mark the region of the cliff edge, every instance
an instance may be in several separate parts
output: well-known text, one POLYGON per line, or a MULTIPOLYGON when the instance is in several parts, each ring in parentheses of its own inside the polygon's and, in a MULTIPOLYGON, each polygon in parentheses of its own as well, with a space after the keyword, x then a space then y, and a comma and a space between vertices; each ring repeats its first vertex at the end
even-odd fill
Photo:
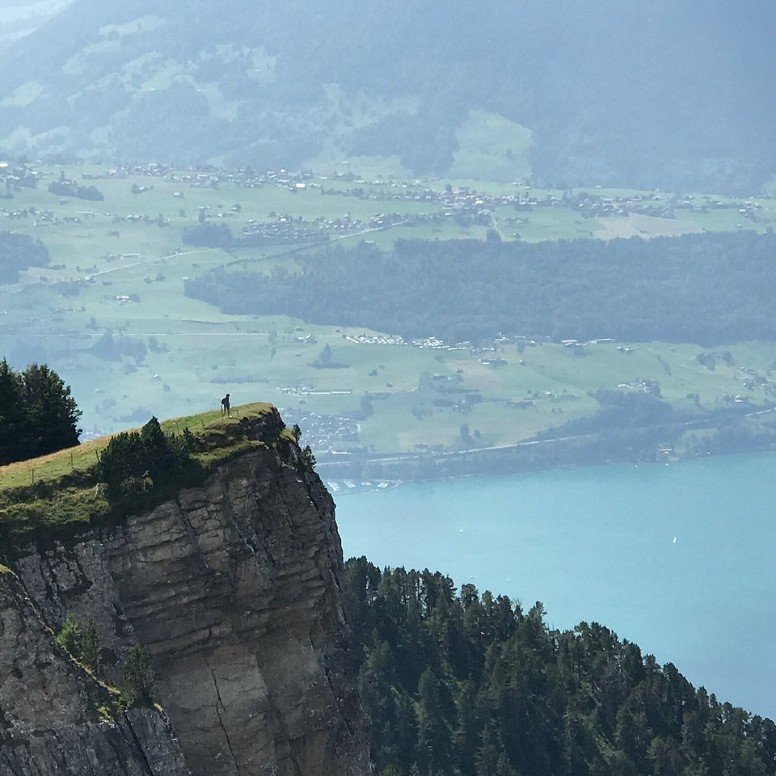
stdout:
MULTIPOLYGON (((203 443, 201 458, 208 462, 199 481, 159 501, 152 508, 103 520, 94 517, 68 524, 68 530, 42 530, 7 533, 3 543, 16 576, 17 596, 36 611, 41 628, 60 629, 69 613, 76 622, 94 622, 102 649, 100 669, 107 681, 115 681, 126 653, 138 643, 151 652, 156 679, 155 696, 168 716, 189 771, 196 776, 260 774, 283 776, 356 776, 370 772, 368 749, 348 661, 348 633, 338 592, 343 560, 332 500, 273 407, 263 406, 232 420, 206 419, 189 424, 203 443)), ((166 724, 158 711, 130 709, 114 727, 118 732, 142 714, 145 726, 166 724)), ((61 721, 31 713, 30 729, 59 732, 61 721)), ((116 772, 167 774, 186 772, 150 764, 146 770, 116 772)), ((66 705, 76 690, 65 683, 55 694, 66 705)), ((2 671, 0 694, 13 686, 13 671, 2 671)), ((63 766, 42 773, 89 773, 63 766)), ((47 706, 34 682, 26 691, 47 706)), ((82 475, 81 492, 93 485, 82 475)), ((0 745, 0 764, 9 748, 0 745)), ((178 745, 169 734, 170 752, 178 745)), ((21 611, 12 602, 7 611, 21 611)))

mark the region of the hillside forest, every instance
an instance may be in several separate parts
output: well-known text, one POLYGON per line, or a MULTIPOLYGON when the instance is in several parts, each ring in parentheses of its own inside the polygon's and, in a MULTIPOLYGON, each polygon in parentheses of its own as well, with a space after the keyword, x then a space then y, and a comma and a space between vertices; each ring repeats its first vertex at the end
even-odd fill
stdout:
POLYGON ((691 342, 708 346, 747 339, 776 339, 776 321, 772 301, 776 293, 776 275, 770 270, 776 260, 776 235, 717 233, 673 238, 551 241, 533 244, 495 240, 429 241, 398 241, 391 251, 364 242, 349 251, 338 246, 300 256, 301 272, 277 268, 267 275, 249 271, 216 270, 186 283, 187 294, 217 305, 228 314, 293 315, 311 323, 371 328, 412 338, 435 336, 449 342, 489 340, 501 334, 584 340, 599 338, 640 341, 691 342))
POLYGON ((776 772, 776 725, 721 701, 702 688, 696 689, 670 663, 661 666, 652 657, 598 623, 583 623, 569 632, 549 629, 541 602, 528 607, 467 584, 458 589, 444 574, 398 568, 381 570, 361 557, 347 562, 343 598, 357 647, 359 689, 371 720, 372 753, 382 776, 671 776, 765 776, 776 772))

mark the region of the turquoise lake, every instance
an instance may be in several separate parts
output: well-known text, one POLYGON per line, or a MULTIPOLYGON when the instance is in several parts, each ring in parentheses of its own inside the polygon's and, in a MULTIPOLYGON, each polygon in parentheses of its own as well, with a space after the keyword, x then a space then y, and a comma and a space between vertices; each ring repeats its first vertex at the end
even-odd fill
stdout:
POLYGON ((495 477, 402 485, 392 490, 337 494, 337 513, 345 556, 365 555, 375 564, 435 569, 451 575, 458 586, 467 582, 520 600, 526 607, 538 600, 545 605, 550 626, 568 628, 583 620, 601 622, 664 662, 672 661, 691 682, 755 713, 776 718, 776 454, 722 457, 670 464, 615 465, 495 477))

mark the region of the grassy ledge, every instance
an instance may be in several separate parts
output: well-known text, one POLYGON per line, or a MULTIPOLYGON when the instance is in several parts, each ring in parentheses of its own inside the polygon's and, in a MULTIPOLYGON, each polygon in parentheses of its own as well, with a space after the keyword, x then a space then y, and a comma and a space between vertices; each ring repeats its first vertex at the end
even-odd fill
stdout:
MULTIPOLYGON (((104 488, 100 486, 97 466, 100 455, 112 437, 105 437, 77 447, 39 458, 0 467, 0 554, 12 556, 21 545, 33 540, 64 538, 92 525, 110 525, 124 518, 109 501, 104 488)), ((233 408, 231 418, 223 418, 219 410, 167 420, 160 423, 165 433, 181 433, 186 429, 196 438, 197 450, 190 455, 200 476, 206 476, 219 465, 238 455, 258 447, 295 442, 293 434, 285 427, 275 407, 267 403, 253 403, 233 408)), ((154 503, 159 503, 172 494, 169 490, 160 489, 151 496, 154 503)), ((193 484, 189 480, 181 485, 193 484)))

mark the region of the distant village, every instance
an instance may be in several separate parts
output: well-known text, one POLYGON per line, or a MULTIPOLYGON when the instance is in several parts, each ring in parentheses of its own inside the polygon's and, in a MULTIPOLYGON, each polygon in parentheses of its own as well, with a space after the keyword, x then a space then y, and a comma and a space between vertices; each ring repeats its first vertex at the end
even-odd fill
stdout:
MULTIPOLYGON (((275 212, 266 220, 251 219, 241 230, 247 244, 288 243, 304 243, 377 231, 399 225, 414 226, 426 223, 439 224, 450 218, 463 225, 490 225, 495 208, 507 206, 524 213, 543 208, 564 208, 573 210, 585 218, 626 217, 632 214, 674 219, 679 211, 705 213, 720 209, 735 210, 740 217, 739 227, 743 227, 744 221, 759 222, 762 205, 755 197, 724 201, 714 197, 651 192, 610 197, 590 190, 566 189, 559 193, 534 194, 531 184, 514 181, 511 192, 496 195, 479 192, 472 187, 434 186, 427 182, 377 178, 369 180, 349 172, 317 177, 311 170, 292 172, 284 169, 256 172, 251 169, 226 170, 213 167, 180 169, 164 165, 149 164, 109 168, 102 174, 84 173, 78 177, 86 186, 71 178, 49 183, 58 191, 68 191, 79 199, 98 199, 98 180, 108 178, 133 180, 132 193, 140 195, 152 190, 154 178, 180 184, 171 196, 184 200, 187 190, 216 189, 227 183, 243 188, 276 187, 300 193, 310 189, 327 196, 383 202, 410 202, 427 204, 434 210, 411 215, 386 211, 363 221, 346 215, 308 221, 275 212), (136 179, 147 179, 150 183, 139 185, 136 179)), ((15 192, 25 187, 34 188, 47 177, 35 165, 0 162, 0 198, 12 200, 15 192)), ((0 215, 11 219, 31 218, 41 225, 60 222, 53 210, 18 209, 0 206, 0 215)), ((227 219, 236 217, 242 209, 238 203, 220 210, 199 207, 200 218, 227 219)), ((158 221, 159 215, 136 213, 115 216, 116 222, 158 221)), ((78 223, 96 215, 92 210, 62 217, 63 222, 78 223)))

